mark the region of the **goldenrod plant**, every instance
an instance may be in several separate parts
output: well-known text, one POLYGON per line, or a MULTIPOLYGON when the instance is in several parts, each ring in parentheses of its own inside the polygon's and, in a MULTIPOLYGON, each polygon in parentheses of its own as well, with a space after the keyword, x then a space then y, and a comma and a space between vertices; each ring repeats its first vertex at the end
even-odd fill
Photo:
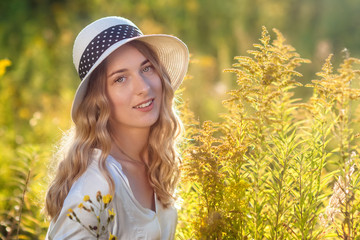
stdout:
POLYGON ((96 202, 90 199, 89 195, 85 195, 82 202, 77 206, 78 211, 85 211, 91 214, 88 216, 97 219, 97 225, 90 225, 86 226, 81 220, 76 213, 75 209, 68 209, 68 213, 67 215, 69 219, 74 221, 81 225, 84 229, 84 231, 88 231, 95 239, 102 239, 106 236, 109 236, 109 240, 115 240, 118 238, 112 234, 108 232, 108 228, 109 224, 113 221, 116 213, 115 213, 113 208, 110 209, 109 206, 112 200, 112 195, 108 194, 103 196, 99 190, 96 195, 96 202), (103 216, 106 216, 106 223, 102 222, 103 216))
POLYGON ((313 95, 306 103, 301 99, 295 99, 292 90, 303 85, 299 82, 302 76, 296 69, 302 64, 311 62, 300 57, 293 47, 285 43, 285 37, 275 28, 276 39, 271 42, 270 35, 264 26, 259 44, 254 44, 255 49, 247 52, 251 55, 236 57, 237 63, 225 71, 236 74, 238 87, 229 92, 230 98, 223 103, 228 112, 221 115, 223 121, 215 122, 206 121, 196 128, 193 123, 187 130, 186 137, 193 139, 187 147, 183 159, 183 168, 184 178, 179 190, 184 206, 180 208, 179 227, 187 224, 192 226, 178 229, 177 236, 181 239, 340 239, 359 239, 359 229, 359 161, 354 120, 354 101, 360 97, 360 90, 354 88, 352 82, 358 79, 358 71, 354 67, 360 60, 354 58, 346 57, 337 74, 332 72, 331 57, 327 59, 321 72, 316 75, 321 78, 306 86, 313 88, 313 95))
POLYGON ((354 112, 358 106, 352 103, 360 98, 360 90, 352 87, 357 84, 354 80, 359 80, 360 71, 358 70, 360 65, 360 59, 353 58, 349 57, 349 53, 346 50, 344 60, 337 72, 334 72, 331 62, 332 55, 329 56, 324 65, 322 71, 317 74, 320 78, 319 80, 313 80, 309 86, 314 88, 314 95, 311 101, 313 106, 320 106, 323 110, 323 114, 319 114, 322 118, 322 122, 328 121, 328 127, 329 139, 331 146, 331 162, 334 169, 335 179, 332 185, 333 189, 324 212, 320 217, 324 226, 328 229, 332 229, 332 235, 342 239, 360 239, 360 234, 359 230, 360 224, 360 198, 359 193, 360 183, 359 143, 357 140, 358 134, 356 124, 359 120, 354 112))

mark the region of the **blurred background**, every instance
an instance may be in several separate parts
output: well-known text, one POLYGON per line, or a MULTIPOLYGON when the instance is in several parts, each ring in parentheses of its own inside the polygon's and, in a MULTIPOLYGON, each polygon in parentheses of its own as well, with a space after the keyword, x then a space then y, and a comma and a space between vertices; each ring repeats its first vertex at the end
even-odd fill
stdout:
MULTIPOLYGON (((221 101, 226 99, 226 92, 235 86, 235 76, 222 72, 234 63, 233 57, 240 55, 248 55, 246 51, 253 48, 252 44, 257 42, 261 35, 261 27, 265 25, 273 37, 272 28, 277 28, 302 57, 309 59, 313 62, 298 69, 305 76, 298 81, 306 84, 316 77, 314 73, 319 72, 324 61, 330 53, 335 53, 334 64, 342 60, 342 50, 346 48, 353 57, 360 57, 360 0, 108 0, 0 0, 0 59, 9 59, 12 63, 0 80, 0 182, 5 183, 14 171, 9 168, 18 159, 31 158, 18 149, 27 146, 38 149, 39 154, 47 153, 34 165, 46 170, 48 156, 52 153, 53 145, 58 142, 63 132, 71 126, 70 111, 73 95, 79 82, 78 77, 72 63, 72 44, 78 32, 90 22, 107 15, 117 15, 131 19, 145 34, 156 33, 165 33, 177 36, 188 45, 191 55, 188 77, 183 85, 184 90, 179 97, 186 101, 198 120, 218 120, 218 113, 223 111, 221 101)), ((46 171, 37 175, 42 181, 37 181, 28 197, 30 202, 42 203, 43 192, 46 187, 46 171)), ((0 209, 10 208, 5 202, 17 187, 3 184, 0 188, 0 209)), ((305 99, 311 94, 307 88, 300 86, 294 96, 305 99)))

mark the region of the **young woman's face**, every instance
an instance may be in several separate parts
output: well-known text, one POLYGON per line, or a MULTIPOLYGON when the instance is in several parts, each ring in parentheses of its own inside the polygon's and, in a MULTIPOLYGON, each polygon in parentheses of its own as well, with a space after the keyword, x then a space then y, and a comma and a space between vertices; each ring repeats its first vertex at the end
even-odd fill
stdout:
POLYGON ((110 123, 117 128, 150 128, 157 120, 159 116, 162 99, 162 88, 161 79, 148 59, 135 48, 131 45, 125 44, 111 54, 107 59, 106 77, 107 79, 106 91, 111 107, 111 112, 110 123))

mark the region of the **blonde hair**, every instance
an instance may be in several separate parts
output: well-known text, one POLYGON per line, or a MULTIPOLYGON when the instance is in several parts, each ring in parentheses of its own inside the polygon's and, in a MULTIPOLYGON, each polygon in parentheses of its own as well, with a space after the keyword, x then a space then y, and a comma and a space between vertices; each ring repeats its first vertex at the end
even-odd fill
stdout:
MULTIPOLYGON (((106 84, 105 60, 97 67, 91 75, 88 87, 84 98, 74 117, 75 131, 70 141, 66 139, 65 143, 70 145, 67 149, 61 148, 60 162, 54 178, 49 187, 46 197, 46 203, 45 207, 49 216, 56 219, 63 205, 63 203, 73 184, 86 170, 91 162, 92 149, 97 148, 101 149, 102 153, 99 162, 99 168, 109 185, 111 194, 114 194, 114 183, 109 172, 106 167, 106 159, 110 152, 111 146, 111 136, 109 132, 110 105, 106 96, 106 84)), ((136 40, 129 43, 133 46, 151 62, 159 75, 162 83, 162 101, 160 115, 157 121, 151 128, 149 138, 149 151, 150 161, 148 170, 149 180, 151 185, 154 189, 160 202, 166 207, 172 204, 174 197, 174 191, 179 178, 179 160, 176 150, 176 139, 180 135, 182 128, 181 122, 173 110, 174 91, 170 82, 169 76, 164 68, 161 64, 158 57, 148 44, 136 40)))

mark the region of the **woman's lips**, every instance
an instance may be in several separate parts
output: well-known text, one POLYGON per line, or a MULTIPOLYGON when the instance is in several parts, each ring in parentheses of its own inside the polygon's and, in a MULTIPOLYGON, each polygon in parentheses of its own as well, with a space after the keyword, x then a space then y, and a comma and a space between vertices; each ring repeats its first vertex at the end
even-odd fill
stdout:
POLYGON ((154 99, 149 99, 151 100, 148 100, 137 105, 133 107, 134 109, 139 110, 145 112, 152 110, 152 109, 154 105, 154 99))

